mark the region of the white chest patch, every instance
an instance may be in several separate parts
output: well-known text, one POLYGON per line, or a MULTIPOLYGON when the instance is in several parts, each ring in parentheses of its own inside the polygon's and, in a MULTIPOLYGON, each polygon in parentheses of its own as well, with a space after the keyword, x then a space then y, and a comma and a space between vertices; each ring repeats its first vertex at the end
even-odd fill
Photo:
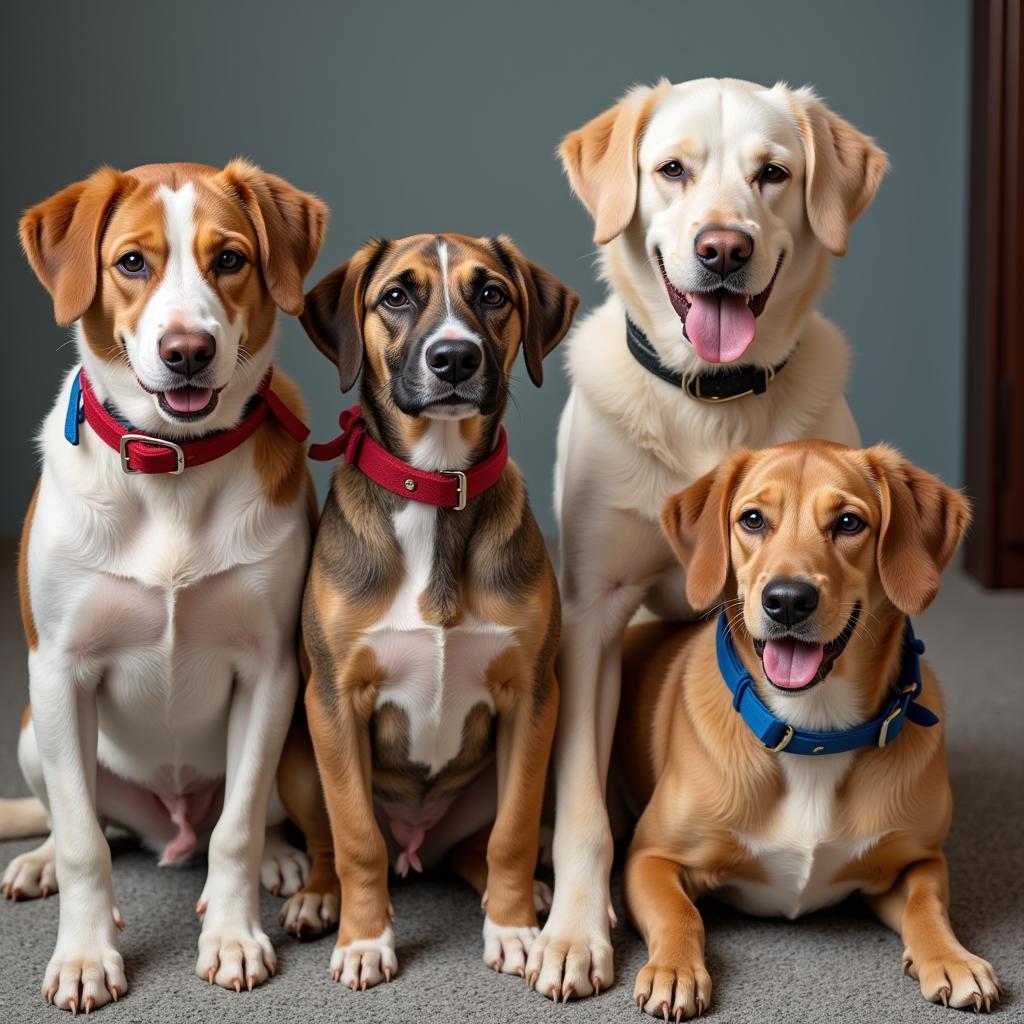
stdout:
MULTIPOLYGON (((394 528, 405 562, 405 577, 389 611, 368 632, 368 640, 385 675, 377 700, 377 708, 390 703, 406 711, 409 724, 410 760, 427 766, 433 776, 458 754, 462 746, 464 721, 471 710, 481 703, 493 712, 493 700, 485 682, 488 665, 512 642, 512 630, 466 614, 457 627, 443 628, 424 621, 419 600, 430 585, 438 516, 452 513, 410 500, 393 518, 394 528)), ((416 448, 412 464, 425 469, 464 465, 466 454, 458 451, 458 425, 450 421, 437 421, 416 448)))
MULTIPOLYGON (((851 752, 821 756, 778 754, 779 761, 786 778, 786 793, 762 834, 738 836, 763 869, 767 882, 733 881, 718 892, 722 899, 750 914, 791 918, 839 902, 859 887, 857 879, 834 881, 843 868, 876 844, 881 837, 851 835, 837 819, 837 792, 851 768, 855 754, 851 752)), ((797 700, 779 696, 767 700, 774 712, 799 727, 824 730, 847 728, 860 720, 860 711, 847 699, 854 689, 835 677, 797 700)))

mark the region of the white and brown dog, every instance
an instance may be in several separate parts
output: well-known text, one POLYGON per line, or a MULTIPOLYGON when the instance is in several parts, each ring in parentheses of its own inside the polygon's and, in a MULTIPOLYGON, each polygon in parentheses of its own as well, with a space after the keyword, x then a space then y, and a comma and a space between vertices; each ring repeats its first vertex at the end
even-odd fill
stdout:
POLYGON ((559 430, 556 503, 560 519, 564 628, 558 668, 562 692, 554 758, 556 775, 555 890, 551 915, 530 956, 529 975, 545 996, 585 996, 613 981, 608 878, 613 855, 603 793, 620 694, 620 660, 623 629, 642 603, 663 618, 693 617, 684 600, 679 569, 658 526, 657 513, 667 499, 714 466, 736 445, 758 446, 814 436, 856 445, 858 432, 843 396, 849 356, 845 339, 815 308, 832 256, 845 253, 849 225, 871 202, 887 162, 870 140, 827 109, 811 92, 728 80, 705 80, 638 89, 562 142, 561 156, 572 186, 594 218, 603 276, 612 287, 608 300, 578 326, 568 344, 572 389, 559 430))
POLYGON ((355 989, 374 986, 399 969, 388 889, 389 861, 398 875, 429 867, 450 854, 454 868, 485 896, 484 959, 496 970, 521 976, 537 929, 537 900, 545 895, 534 882, 542 801, 559 696, 554 667, 560 624, 556 579, 501 426, 509 393, 509 377, 520 348, 533 383, 541 385, 543 359, 569 330, 577 296, 502 238, 420 235, 398 241, 371 243, 309 292, 303 322, 317 346, 338 366, 343 391, 351 387, 362 367, 361 406, 344 414, 339 460, 319 528, 303 605, 303 643, 308 660, 305 718, 289 736, 277 778, 282 800, 305 833, 312 863, 309 884, 286 904, 281 919, 294 933, 319 932, 337 921, 341 885, 340 928, 331 963, 332 976, 355 989))
POLYGON ((1001 991, 992 966, 960 945, 948 918, 949 886, 943 847, 953 813, 943 737, 942 695, 906 616, 922 612, 938 593, 940 579, 970 520, 964 497, 884 445, 862 450, 812 440, 756 451, 740 450, 665 505, 661 523, 687 574, 687 595, 700 610, 727 596, 718 620, 693 626, 646 622, 627 631, 623 675, 627 682, 613 760, 631 806, 642 811, 625 868, 625 903, 648 944, 649 961, 637 977, 633 998, 646 1012, 663 1019, 698 1016, 710 1004, 712 982, 704 961, 704 929, 695 901, 710 893, 750 913, 794 918, 861 891, 881 920, 903 937, 903 969, 918 981, 925 999, 959 1008, 990 1009, 1001 991))
MULTIPOLYGON (((96 1009, 128 990, 117 938, 122 919, 114 901, 106 821, 126 827, 163 851, 162 863, 175 862, 208 841, 210 872, 197 909, 204 916, 196 971, 202 978, 236 990, 262 983, 275 968, 275 954, 260 924, 258 898, 268 800, 298 688, 295 634, 315 508, 296 388, 273 368, 276 312, 302 313, 303 281, 321 246, 327 211, 317 199, 241 160, 220 169, 192 164, 147 165, 124 173, 105 168, 25 213, 20 236, 31 266, 53 296, 56 321, 74 327, 81 365, 68 375, 41 431, 42 473, 25 522, 19 567, 23 619, 29 647, 30 699, 18 748, 23 774, 41 804, 0 806, 0 833, 27 832, 52 820, 52 835, 41 848, 12 861, 2 882, 8 897, 33 897, 61 888, 58 941, 42 985, 46 1000, 71 1011, 96 1009)), ((294 891, 302 882, 302 856, 276 838, 262 870, 265 883, 294 891)))

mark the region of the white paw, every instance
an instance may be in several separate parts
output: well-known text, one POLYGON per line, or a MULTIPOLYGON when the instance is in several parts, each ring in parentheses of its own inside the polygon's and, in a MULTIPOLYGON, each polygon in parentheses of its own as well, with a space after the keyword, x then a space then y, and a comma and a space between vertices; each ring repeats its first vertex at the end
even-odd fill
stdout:
POLYGON ((527 982, 541 994, 555 1001, 586 997, 607 989, 614 980, 613 958, 608 929, 608 912, 597 915, 596 921, 589 927, 578 920, 567 919, 553 912, 529 951, 526 968, 527 982))
POLYGON ((334 949, 331 959, 331 973, 334 981, 340 981, 352 990, 365 989, 376 985, 383 981, 391 981, 398 969, 393 930, 390 926, 376 939, 358 940, 334 949))
POLYGON ((240 992, 243 987, 249 990, 263 983, 276 972, 276 956, 269 939, 256 922, 247 921, 243 916, 215 916, 207 914, 198 944, 199 952, 196 967, 197 975, 209 983, 240 992))
POLYGON ((483 959, 492 969, 500 973, 519 975, 525 978, 526 958, 539 933, 539 928, 528 926, 521 927, 497 925, 487 915, 484 922, 483 930, 484 946, 483 959))
POLYGON ((289 932, 299 937, 306 935, 317 935, 337 924, 339 917, 339 900, 335 893, 324 893, 301 890, 284 902, 279 915, 279 923, 289 932))
POLYGON ((266 838, 260 873, 261 881, 264 888, 273 894, 288 897, 292 896, 304 886, 309 877, 310 861, 306 854, 291 845, 275 830, 268 830, 266 838))
POLYGON ((6 869, 0 882, 0 890, 7 899, 16 900, 46 897, 58 891, 55 870, 53 838, 49 838, 41 845, 35 849, 19 855, 11 860, 6 869))
POLYGON ((45 973, 42 991, 46 1002, 76 1014, 80 1010, 89 1013, 124 995, 128 988, 123 962, 112 933, 104 937, 88 936, 88 928, 74 938, 61 935, 45 973))

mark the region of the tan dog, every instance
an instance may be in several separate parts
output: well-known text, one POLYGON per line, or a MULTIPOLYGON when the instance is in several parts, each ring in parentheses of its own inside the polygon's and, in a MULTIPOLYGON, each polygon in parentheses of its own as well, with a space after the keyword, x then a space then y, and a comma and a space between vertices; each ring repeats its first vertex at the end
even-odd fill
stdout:
POLYGON ((319 931, 336 921, 341 877, 341 924, 331 964, 333 976, 353 988, 374 986, 398 970, 387 879, 389 858, 399 875, 431 865, 454 848, 454 865, 485 897, 484 959, 498 971, 521 974, 537 928, 534 879, 541 801, 558 704, 554 665, 561 621, 555 578, 514 462, 475 498, 473 474, 498 454, 510 372, 521 345, 532 381, 541 384, 543 358, 567 332, 577 297, 505 240, 422 235, 400 241, 371 243, 309 292, 303 321, 316 345, 339 367, 342 391, 351 387, 362 366, 361 406, 367 435, 348 454, 358 461, 371 449, 385 466, 400 465, 396 494, 374 476, 367 462, 339 461, 316 541, 303 609, 303 639, 308 665, 305 705, 316 761, 304 728, 294 730, 280 765, 279 784, 286 807, 306 833, 312 864, 309 884, 285 905, 281 920, 294 932, 319 931), (425 502, 420 493, 439 474, 462 479, 463 508, 425 502))
POLYGON ((636 978, 635 999, 650 1014, 678 1019, 699 1014, 710 1004, 711 984, 704 962, 704 930, 694 902, 708 891, 749 912, 794 917, 862 891, 882 921, 904 937, 904 970, 919 980, 925 998, 957 1007, 989 1008, 1001 992, 992 967, 959 945, 948 920, 948 879, 942 847, 952 817, 938 686, 927 665, 918 670, 924 689, 911 703, 906 723, 884 711, 892 700, 909 700, 907 666, 917 663, 905 644, 906 615, 922 612, 938 593, 940 576, 967 526, 970 511, 963 497, 886 446, 857 450, 823 442, 798 442, 756 452, 741 450, 668 503, 661 517, 666 534, 687 571, 687 595, 694 608, 709 608, 725 589, 723 631, 753 683, 741 706, 755 698, 787 727, 770 750, 736 710, 716 649, 719 625, 713 622, 682 629, 658 622, 629 630, 622 671, 631 684, 617 734, 617 765, 628 766, 626 793, 643 811, 628 854, 624 889, 629 912, 648 943, 649 961, 636 978), (845 752, 829 752, 833 730, 845 736, 880 715, 864 745, 845 752), (804 731, 814 730, 814 745, 792 754, 804 731))

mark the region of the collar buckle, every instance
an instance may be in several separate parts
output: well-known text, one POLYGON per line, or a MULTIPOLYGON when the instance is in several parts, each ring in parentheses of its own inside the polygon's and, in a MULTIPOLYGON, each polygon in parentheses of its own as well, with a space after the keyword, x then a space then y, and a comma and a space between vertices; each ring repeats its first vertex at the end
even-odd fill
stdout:
POLYGON ((703 374, 694 374, 683 379, 683 387, 690 396, 699 401, 709 404, 721 404, 757 394, 762 394, 766 391, 769 384, 775 379, 777 372, 776 367, 760 367, 763 377, 763 381, 760 386, 753 386, 743 391, 734 394, 724 395, 712 395, 703 393, 701 385, 703 374))
POLYGON ((130 465, 130 454, 127 447, 130 442, 138 442, 166 449, 174 453, 176 460, 176 465, 174 469, 163 471, 167 475, 181 475, 185 468, 185 456, 182 447, 175 442, 138 433, 126 433, 121 436, 119 442, 119 451, 122 471, 127 475, 140 475, 142 470, 133 469, 130 465))
POLYGON ((460 511, 464 510, 467 504, 468 493, 466 473, 461 471, 441 471, 443 475, 456 478, 457 494, 457 501, 456 505, 450 508, 454 511, 460 511))
POLYGON ((778 744, 771 748, 771 751, 776 753, 784 751, 795 735, 795 731, 793 727, 787 724, 785 734, 778 744))
POLYGON ((883 748, 887 745, 888 733, 891 723, 906 713, 909 705, 918 692, 917 682, 903 685, 900 690, 894 707, 884 719, 880 728, 878 743, 878 748, 883 748))

